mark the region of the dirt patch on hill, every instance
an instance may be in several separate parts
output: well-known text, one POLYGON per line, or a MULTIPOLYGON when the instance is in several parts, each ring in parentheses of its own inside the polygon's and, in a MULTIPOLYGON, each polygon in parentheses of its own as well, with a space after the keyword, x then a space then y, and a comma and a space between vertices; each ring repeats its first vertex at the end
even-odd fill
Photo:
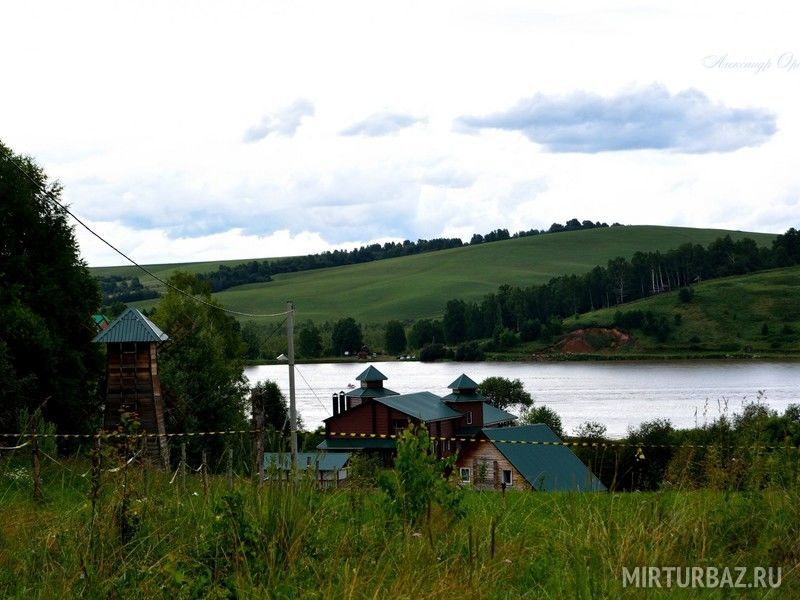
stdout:
POLYGON ((575 330, 569 333, 558 343, 553 346, 552 351, 577 354, 590 353, 612 353, 617 351, 621 348, 633 344, 632 336, 616 328, 605 328, 594 327, 575 330))

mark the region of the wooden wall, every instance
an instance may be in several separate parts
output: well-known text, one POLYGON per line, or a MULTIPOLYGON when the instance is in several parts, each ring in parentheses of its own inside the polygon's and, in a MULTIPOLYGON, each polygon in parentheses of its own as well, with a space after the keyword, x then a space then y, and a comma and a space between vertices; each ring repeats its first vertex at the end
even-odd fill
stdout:
MULTIPOLYGON (((104 428, 108 430, 116 430, 120 423, 120 417, 123 412, 135 412, 138 416, 143 431, 161 435, 165 433, 163 402, 157 364, 157 345, 153 343, 116 343, 107 345, 106 386, 106 394, 104 416, 104 428)), ((160 458, 162 441, 154 437, 150 444, 153 456, 160 458)))
MULTIPOLYGON (((477 442, 464 444, 457 460, 457 469, 468 467, 472 469, 471 478, 471 483, 475 489, 484 490, 501 489, 501 479, 502 470, 509 468, 512 472, 512 488, 520 490, 530 490, 531 486, 495 446, 489 441, 477 442), (479 482, 480 465, 485 465, 485 478, 479 482)), ((460 479, 460 470, 456 474, 460 479)))

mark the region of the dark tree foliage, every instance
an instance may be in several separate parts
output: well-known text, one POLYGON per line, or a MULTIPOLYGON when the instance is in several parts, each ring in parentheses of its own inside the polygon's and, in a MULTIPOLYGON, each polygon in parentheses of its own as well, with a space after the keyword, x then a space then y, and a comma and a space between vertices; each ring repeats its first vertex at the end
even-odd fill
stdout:
POLYGON ((322 354, 322 337, 320 331, 313 322, 309 320, 304 323, 299 332, 299 338, 298 349, 301 356, 307 358, 319 358, 322 354))
POLYGON ((254 413, 259 413, 264 415, 264 426, 272 428, 279 431, 286 432, 289 430, 289 411, 286 399, 277 383, 267 379, 266 381, 257 383, 250 391, 250 397, 251 407, 254 413))
POLYGON ((546 406, 539 406, 537 407, 532 407, 523 414, 521 421, 522 424, 546 424, 557 435, 561 438, 565 437, 561 418, 554 410, 546 406))
MULTIPOLYGON (((238 321, 220 310, 203 304, 170 289, 161 299, 151 319, 171 337, 162 347, 159 356, 159 369, 165 399, 168 430, 182 432, 235 429, 246 427, 245 396, 247 389, 243 372, 243 357, 245 349, 238 321)), ((172 285, 196 296, 213 305, 222 306, 211 299, 209 285, 190 274, 178 272, 168 280, 172 285)))
POLYGON ((102 303, 105 305, 111 305, 117 302, 125 303, 154 298, 159 296, 158 292, 142 285, 138 277, 128 277, 116 275, 96 276, 97 281, 99 282, 102 294, 102 303))
POLYGON ((407 346, 407 341, 404 326, 400 321, 395 320, 387 322, 384 334, 385 349, 388 354, 399 354, 405 351, 407 346))
POLYGON ((43 188, 60 200, 61 186, 49 181, 41 168, 29 158, 13 154, 9 148, 0 143, 0 299, 0 428, 8 432, 16 429, 18 410, 25 408, 32 412, 45 401, 44 418, 55 423, 61 432, 84 432, 93 430, 99 423, 100 399, 97 392, 97 382, 102 371, 101 348, 91 343, 95 332, 91 316, 99 309, 100 293, 84 262, 80 259, 75 238, 64 211, 46 197, 43 188))
POLYGON ((499 377, 490 377, 481 382, 479 389, 480 393, 487 397, 488 401, 497 408, 504 409, 510 406, 519 405, 526 407, 532 406, 533 400, 529 393, 525 391, 523 383, 518 379, 511 380, 507 378, 499 377))
POLYGON ((341 355, 347 352, 352 354, 360 351, 363 346, 363 337, 360 325, 351 316, 338 320, 334 325, 331 336, 334 352, 341 355))
POLYGON ((449 344, 457 344, 465 340, 467 335, 466 324, 466 305, 464 301, 460 300, 452 300, 447 302, 442 324, 445 341, 449 344))
POLYGON ((432 362, 447 357, 447 350, 443 344, 439 343, 430 343, 432 344, 427 344, 420 350, 420 361, 425 362, 432 362))
POLYGON ((438 343, 442 343, 445 338, 441 322, 437 320, 422 319, 414 323, 408 337, 408 343, 411 348, 421 348, 427 344, 438 343))
POLYGON ((477 342, 472 341, 470 342, 466 342, 458 346, 455 351, 454 358, 456 361, 471 362, 476 362, 483 361, 485 357, 483 350, 480 347, 477 342))

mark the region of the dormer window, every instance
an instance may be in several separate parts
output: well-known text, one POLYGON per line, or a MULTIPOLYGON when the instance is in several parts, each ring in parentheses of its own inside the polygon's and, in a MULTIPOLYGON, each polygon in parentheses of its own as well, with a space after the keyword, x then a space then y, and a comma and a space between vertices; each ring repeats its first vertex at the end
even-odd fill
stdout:
POLYGON ((466 414, 466 423, 469 425, 471 425, 473 421, 472 412, 473 411, 467 411, 466 414))

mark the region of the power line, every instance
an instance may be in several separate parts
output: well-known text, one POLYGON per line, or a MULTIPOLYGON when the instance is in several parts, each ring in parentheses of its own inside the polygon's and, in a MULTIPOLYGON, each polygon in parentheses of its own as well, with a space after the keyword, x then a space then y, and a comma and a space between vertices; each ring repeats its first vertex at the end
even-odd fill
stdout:
POLYGON ((331 412, 330 408, 322 402, 316 393, 307 380, 300 371, 295 364, 295 369, 297 373, 298 373, 314 396, 319 404, 330 414, 331 412))
POLYGON ((138 263, 96 232, 73 213, 48 190, 31 176, 25 169, 20 166, 14 157, 9 153, 5 158, 13 165, 47 198, 54 203, 94 236, 133 265, 163 285, 201 304, 233 315, 246 317, 257 318, 277 317, 286 315, 287 311, 269 314, 256 314, 237 311, 213 304, 195 296, 169 283, 138 263))

